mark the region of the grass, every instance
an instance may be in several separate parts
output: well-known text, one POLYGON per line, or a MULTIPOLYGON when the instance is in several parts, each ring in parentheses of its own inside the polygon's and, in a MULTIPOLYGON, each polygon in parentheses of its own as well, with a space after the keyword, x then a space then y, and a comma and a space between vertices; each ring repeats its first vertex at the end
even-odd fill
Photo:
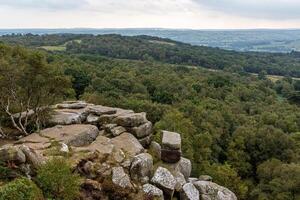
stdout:
POLYGON ((44 46, 38 47, 47 51, 66 51, 66 47, 68 43, 73 42, 79 43, 79 44, 83 41, 79 40, 71 40, 73 41, 69 41, 61 45, 53 46, 44 46))

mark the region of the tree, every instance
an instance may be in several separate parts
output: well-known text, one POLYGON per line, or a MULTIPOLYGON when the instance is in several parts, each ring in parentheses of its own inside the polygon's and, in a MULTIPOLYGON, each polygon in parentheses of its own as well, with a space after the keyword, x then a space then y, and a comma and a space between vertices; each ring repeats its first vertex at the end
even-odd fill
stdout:
POLYGON ((35 124, 35 129, 39 130, 41 125, 44 125, 42 119, 49 107, 58 100, 71 93, 71 87, 69 78, 63 75, 63 74, 56 66, 48 65, 45 60, 45 56, 41 53, 36 51, 27 51, 18 47, 12 47, 0 46, 0 52, 4 47, 7 51, 0 61, 0 108, 10 120, 14 128, 24 135, 28 135, 30 131, 28 127, 31 121, 35 124))

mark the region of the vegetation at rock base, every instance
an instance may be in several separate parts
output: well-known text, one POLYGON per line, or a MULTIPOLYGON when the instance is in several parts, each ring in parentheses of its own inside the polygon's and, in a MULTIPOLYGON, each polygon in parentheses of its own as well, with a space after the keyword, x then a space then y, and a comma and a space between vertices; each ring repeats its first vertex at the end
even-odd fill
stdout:
MULTIPOLYGON (((57 45, 81 38, 81 43, 68 43, 66 52, 33 53, 39 62, 48 69, 56 69, 55 77, 66 82, 53 82, 51 73, 46 75, 44 85, 55 90, 64 92, 55 96, 62 99, 71 96, 97 104, 132 109, 136 112, 147 112, 147 118, 155 124, 156 137, 159 138, 161 129, 180 132, 183 142, 183 154, 192 160, 193 167, 193 176, 208 174, 212 176, 216 183, 227 187, 239 195, 239 199, 270 199, 286 200, 299 198, 299 152, 300 113, 299 102, 300 82, 287 76, 275 82, 269 80, 265 75, 264 70, 269 74, 291 75, 298 76, 299 68, 297 64, 299 58, 295 55, 279 54, 236 53, 215 49, 179 44, 173 46, 147 42, 148 37, 125 38, 120 36, 72 36, 68 39, 52 36, 51 43, 57 45), (213 69, 222 69, 225 71, 213 71, 189 66, 197 65, 213 69), (246 71, 260 73, 259 77, 243 73, 246 71), (252 70, 251 66, 260 66, 252 70), (182 47, 186 51, 179 51, 182 47)), ((36 62, 28 63, 22 56, 34 51, 21 48, 1 45, 0 63, 8 63, 0 66, 9 66, 12 71, 24 78, 33 76, 35 70, 29 70, 25 74, 22 66, 34 67, 36 62), (14 59, 26 65, 14 64, 14 59)), ((47 197, 54 190, 52 183, 62 184, 63 174, 68 174, 67 178, 74 178, 68 168, 47 163, 38 175, 38 182, 47 197)), ((50 44, 37 36, 30 36, 30 40, 26 40, 29 36, 17 36, 15 43, 28 45, 34 47, 50 44)), ((9 116, 2 108, 1 122, 4 126, 10 122, 9 116)), ((61 198, 65 198, 60 192, 54 192, 61 198)), ((8 78, 0 75, 0 82, 8 78)), ((13 111, 20 111, 20 107, 16 106, 13 111)), ((22 96, 25 90, 19 86, 22 96)), ((7 88, 3 83, 0 88, 7 88)), ((76 187, 78 178, 74 183, 76 187)), ((48 90, 36 90, 39 92, 48 90)))
POLYGON ((80 185, 81 181, 80 177, 77 175, 72 173, 70 165, 66 161, 65 159, 61 158, 54 158, 51 160, 47 161, 47 163, 42 166, 38 169, 37 174, 36 181, 38 185, 42 190, 46 198, 61 200, 73 200, 77 198, 79 194, 80 185))
POLYGON ((42 194, 41 190, 37 187, 35 183, 30 180, 26 178, 20 178, 12 181, 3 186, 0 187, 0 200, 44 200, 43 194, 42 194))

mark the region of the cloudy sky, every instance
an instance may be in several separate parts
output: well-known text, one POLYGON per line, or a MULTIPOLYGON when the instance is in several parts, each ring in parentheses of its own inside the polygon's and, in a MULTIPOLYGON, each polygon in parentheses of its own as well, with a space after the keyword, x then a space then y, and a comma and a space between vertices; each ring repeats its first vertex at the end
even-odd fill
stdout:
POLYGON ((177 28, 210 29, 245 28, 300 28, 300 0, 0 0, 0 28, 72 28, 76 27, 97 28, 134 28, 138 27, 151 28, 177 28))

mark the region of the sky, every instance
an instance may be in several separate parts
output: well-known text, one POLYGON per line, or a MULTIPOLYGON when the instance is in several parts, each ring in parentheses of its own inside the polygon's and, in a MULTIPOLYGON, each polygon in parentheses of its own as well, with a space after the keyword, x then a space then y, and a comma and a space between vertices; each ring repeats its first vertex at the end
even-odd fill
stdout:
POLYGON ((0 28, 168 28, 191 29, 242 29, 265 28, 300 28, 300 0, 0 0, 0 28))

